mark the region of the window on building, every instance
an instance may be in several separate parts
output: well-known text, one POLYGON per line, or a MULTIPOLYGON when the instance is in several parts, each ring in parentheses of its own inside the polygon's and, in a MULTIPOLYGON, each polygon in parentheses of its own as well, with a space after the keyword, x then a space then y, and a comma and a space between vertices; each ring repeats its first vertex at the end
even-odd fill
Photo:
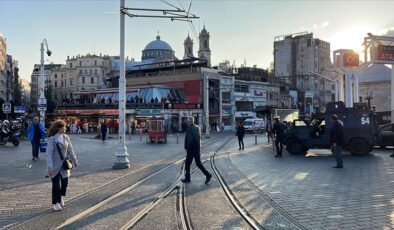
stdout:
POLYGON ((91 77, 91 84, 94 84, 94 77, 91 77))
POLYGON ((82 74, 82 70, 83 69, 79 70, 79 74, 82 74))
POLYGON ((236 83, 235 86, 235 92, 248 93, 249 93, 249 86, 245 84, 236 83))
POLYGON ((66 80, 64 80, 64 85, 66 88, 66 80))
POLYGON ((204 40, 204 48, 208 48, 208 41, 206 40, 204 40))
POLYGON ((97 66, 97 60, 95 60, 94 63, 95 66, 97 66))
POLYGON ((245 101, 237 101, 235 102, 236 108, 236 110, 239 111, 252 111, 253 109, 253 102, 245 101))
POLYGON ((84 74, 87 74, 87 69, 84 69, 84 74))
POLYGON ((55 79, 57 79, 57 74, 54 75, 55 79))
POLYGON ((102 71, 102 75, 104 75, 104 68, 102 71))
POLYGON ((94 71, 94 73, 97 75, 98 72, 96 68, 94 71))
POLYGON ((73 84, 73 83, 72 79, 69 79, 70 85, 71 87, 73 84))
POLYGON ((70 99, 73 99, 73 95, 74 94, 70 93, 70 99))
POLYGON ((63 81, 61 81, 61 87, 64 87, 63 81))
POLYGON ((72 68, 72 63, 70 63, 70 68, 72 68))
POLYGON ((57 81, 55 81, 55 85, 54 83, 55 88, 57 88, 57 81))
POLYGON ((229 104, 231 100, 231 93, 229 92, 222 92, 222 103, 226 103, 229 104))
POLYGON ((85 77, 82 77, 82 82, 84 85, 85 81, 85 77))
POLYGON ((92 69, 90 69, 89 72, 90 75, 92 75, 92 69))
POLYGON ((79 61, 79 66, 82 67, 82 61, 79 61))

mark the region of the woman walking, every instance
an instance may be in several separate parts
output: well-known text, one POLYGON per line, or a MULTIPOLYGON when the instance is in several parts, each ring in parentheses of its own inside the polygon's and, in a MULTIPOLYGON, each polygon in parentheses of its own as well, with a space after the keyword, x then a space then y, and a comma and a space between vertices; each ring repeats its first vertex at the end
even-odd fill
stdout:
POLYGON ((70 170, 64 169, 63 164, 66 159, 70 158, 74 166, 78 168, 78 161, 75 154, 69 137, 65 134, 65 123, 62 121, 54 121, 50 127, 48 133, 47 149, 46 153, 47 157, 47 169, 48 167, 47 175, 51 178, 52 182, 52 209, 56 211, 60 211, 64 206, 64 197, 66 194, 68 183, 68 178, 70 175, 70 170))

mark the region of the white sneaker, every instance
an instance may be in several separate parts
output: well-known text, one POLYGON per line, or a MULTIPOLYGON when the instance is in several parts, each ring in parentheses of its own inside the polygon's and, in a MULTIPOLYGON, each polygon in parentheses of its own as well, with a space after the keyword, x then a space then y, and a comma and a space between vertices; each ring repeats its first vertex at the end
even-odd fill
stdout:
POLYGON ((62 208, 59 203, 55 203, 57 204, 52 205, 52 209, 55 211, 61 211, 62 209, 62 208))
POLYGON ((61 202, 60 203, 61 207, 64 207, 65 203, 64 201, 64 197, 61 197, 61 202))

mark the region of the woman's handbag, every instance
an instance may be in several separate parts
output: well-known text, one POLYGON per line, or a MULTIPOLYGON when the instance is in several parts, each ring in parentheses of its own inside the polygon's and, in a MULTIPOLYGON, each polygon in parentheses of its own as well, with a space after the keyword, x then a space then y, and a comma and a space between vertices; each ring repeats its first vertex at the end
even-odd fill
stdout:
POLYGON ((56 143, 56 146, 58 150, 60 157, 63 162, 63 169, 67 170, 71 170, 73 167, 73 165, 71 161, 68 157, 68 155, 65 160, 62 154, 58 143, 56 143))

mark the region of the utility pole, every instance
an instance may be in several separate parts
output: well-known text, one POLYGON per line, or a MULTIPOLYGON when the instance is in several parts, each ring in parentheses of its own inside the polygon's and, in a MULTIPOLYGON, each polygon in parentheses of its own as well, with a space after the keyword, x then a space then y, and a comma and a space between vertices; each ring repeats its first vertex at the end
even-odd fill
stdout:
POLYGON ((39 88, 40 89, 40 93, 37 105, 37 108, 40 112, 41 123, 44 128, 45 128, 45 114, 47 107, 47 105, 45 97, 45 80, 44 69, 45 71, 44 64, 44 55, 45 47, 43 46, 46 46, 47 51, 47 55, 50 56, 52 52, 49 50, 47 40, 43 38, 43 42, 41 44, 41 64, 39 88), (40 104, 42 105, 40 108, 40 104))
POLYGON ((120 0, 120 66, 119 73, 120 71, 119 86, 119 145, 117 149, 116 158, 113 168, 116 169, 124 169, 130 167, 130 162, 128 158, 129 155, 125 143, 125 127, 126 123, 125 118, 125 109, 126 105, 125 101, 126 95, 125 63, 125 17, 126 15, 132 18, 134 17, 155 18, 164 18, 171 19, 171 21, 177 20, 191 22, 192 19, 198 19, 195 15, 189 13, 190 7, 188 11, 183 10, 179 8, 173 7, 176 9, 158 9, 136 8, 129 8, 125 7, 125 0, 120 0), (154 13, 160 12, 164 15, 138 15, 130 12, 133 11, 155 12, 154 13))

